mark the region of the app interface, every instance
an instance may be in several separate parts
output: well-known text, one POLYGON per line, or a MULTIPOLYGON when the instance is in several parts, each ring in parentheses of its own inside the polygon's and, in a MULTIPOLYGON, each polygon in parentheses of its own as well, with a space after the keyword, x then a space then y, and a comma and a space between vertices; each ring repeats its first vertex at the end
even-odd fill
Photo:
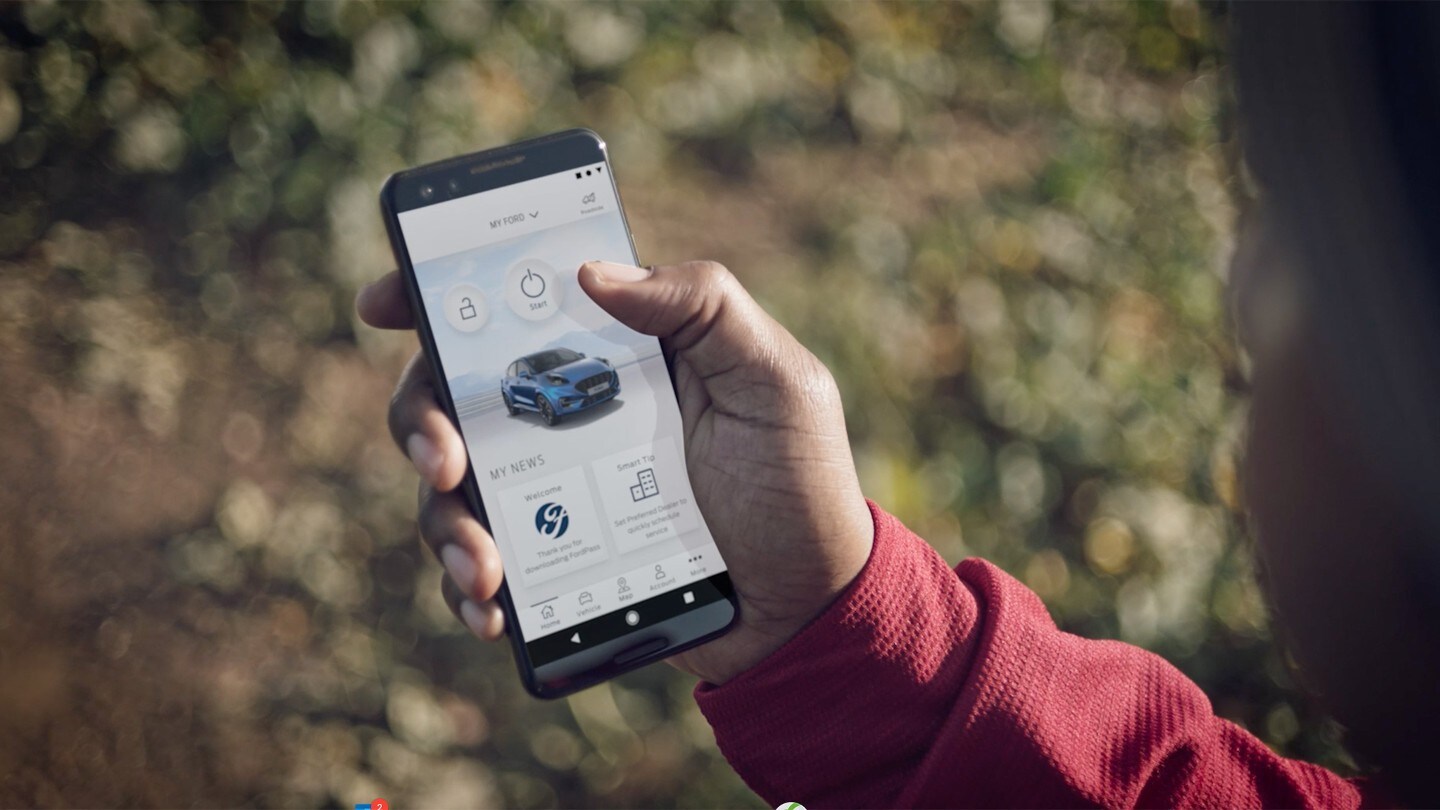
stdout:
POLYGON ((631 330, 603 311, 577 284, 578 267, 587 260, 636 261, 606 166, 597 164, 399 213, 400 225, 506 575, 525 640, 549 660, 606 639, 584 629, 639 627, 722 598, 706 580, 726 570, 696 505, 684 463, 680 415, 658 340, 631 330), (605 616, 623 616, 623 624, 596 622, 605 616))

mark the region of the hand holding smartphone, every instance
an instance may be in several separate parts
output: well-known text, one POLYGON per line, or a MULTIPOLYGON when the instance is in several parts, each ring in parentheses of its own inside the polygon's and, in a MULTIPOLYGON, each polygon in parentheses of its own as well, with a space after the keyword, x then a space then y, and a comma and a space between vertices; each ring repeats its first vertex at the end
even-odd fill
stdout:
POLYGON ((506 628, 526 687, 541 696, 555 697, 661 658, 712 683, 722 683, 765 658, 815 617, 855 577, 869 556, 873 525, 853 468, 836 385, 823 365, 756 304, 724 268, 707 261, 639 270, 598 136, 572 131, 399 174, 388 182, 381 199, 401 269, 361 292, 360 316, 375 327, 419 329, 425 359, 406 368, 391 406, 391 429, 422 473, 421 536, 447 561, 447 601, 479 637, 496 638, 506 628), (602 516, 601 556, 588 553, 548 564, 583 523, 559 496, 577 491, 573 476, 525 488, 578 467, 590 494, 582 507, 602 516), (672 508, 650 514, 648 503, 677 496, 664 454, 628 452, 669 436, 679 447, 684 470, 678 492, 689 491, 699 511, 696 525, 672 508), (688 582, 681 582, 664 558, 677 540, 684 553, 688 582), (645 336, 658 337, 671 371, 645 354, 645 336), (431 464, 412 448, 417 439, 442 450, 443 463, 431 464), (650 624, 635 599, 648 594, 664 611, 650 624), (526 240, 555 243, 561 255, 514 247, 526 240), (518 487, 525 510, 506 509, 505 488, 518 487), (566 219, 545 220, 544 199, 553 199, 566 219), (457 265, 442 284, 429 278, 448 261, 457 265), (717 571, 707 548, 725 554, 717 571), (575 565, 547 580, 547 569, 575 565))
POLYGON ((696 503, 685 464, 680 411, 659 342, 620 323, 594 303, 577 285, 577 270, 587 259, 638 262, 601 140, 592 133, 576 130, 402 172, 385 184, 381 203, 442 404, 460 431, 473 464, 462 485, 472 508, 494 537, 507 574, 499 597, 525 685, 536 695, 554 697, 686 649, 725 632, 738 613, 725 565, 696 503))

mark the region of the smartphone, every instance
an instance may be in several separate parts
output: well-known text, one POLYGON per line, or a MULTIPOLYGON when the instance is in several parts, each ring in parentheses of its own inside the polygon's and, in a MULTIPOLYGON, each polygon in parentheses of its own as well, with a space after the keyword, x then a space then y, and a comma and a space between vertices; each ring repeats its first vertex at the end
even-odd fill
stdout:
POLYGON ((682 422, 671 374, 658 339, 632 330, 603 311, 577 284, 578 266, 592 258, 639 265, 602 138, 579 128, 399 172, 386 180, 380 204, 417 321, 419 337, 434 374, 439 399, 464 438, 471 462, 462 487, 472 509, 494 538, 506 571, 499 597, 522 680, 531 693, 548 699, 561 696, 714 639, 737 621, 738 605, 727 570, 695 501, 685 462, 682 422))

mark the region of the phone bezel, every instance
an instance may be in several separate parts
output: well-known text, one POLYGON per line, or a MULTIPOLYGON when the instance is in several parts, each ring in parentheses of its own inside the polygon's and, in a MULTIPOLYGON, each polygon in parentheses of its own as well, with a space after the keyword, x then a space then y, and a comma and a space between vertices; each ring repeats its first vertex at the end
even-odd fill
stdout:
MULTIPOLYGON (((386 179, 380 193, 381 211, 416 322, 417 333, 435 381, 439 399, 452 423, 459 427, 458 414, 449 389, 398 218, 398 213, 601 162, 609 176, 632 256, 639 257, 603 139, 593 131, 579 127, 396 172, 386 179), (421 197, 420 188, 428 184, 434 189, 430 198, 421 197), (460 190, 450 193, 450 181, 457 181, 460 190)), ((529 655, 506 579, 496 596, 505 616, 509 638, 523 685, 534 696, 549 699, 561 697, 716 639, 739 622, 739 604, 727 571, 704 580, 715 584, 721 592, 731 609, 728 619, 712 629, 618 664, 612 655, 598 665, 576 674, 552 679, 541 678, 529 655)), ((631 649, 651 643, 643 638, 668 637, 663 631, 708 611, 701 609, 657 623, 607 643, 636 637, 631 649)), ((474 514, 487 531, 492 531, 471 463, 460 486, 474 514)), ((602 647, 592 647, 538 669, 548 669, 602 647)), ((673 370, 667 355, 667 369, 675 395, 673 370)))

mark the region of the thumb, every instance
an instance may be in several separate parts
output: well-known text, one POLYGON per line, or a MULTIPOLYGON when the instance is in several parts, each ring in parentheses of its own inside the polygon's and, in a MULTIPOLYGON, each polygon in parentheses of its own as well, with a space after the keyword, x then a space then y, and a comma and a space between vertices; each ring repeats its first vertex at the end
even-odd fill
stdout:
POLYGON ((581 266, 578 277, 581 287, 598 305, 622 323, 639 332, 661 338, 673 351, 684 354, 687 360, 703 377, 724 373, 764 356, 775 356, 776 350, 789 336, 756 303, 728 270, 716 262, 696 261, 648 269, 601 261, 590 261, 581 266))

